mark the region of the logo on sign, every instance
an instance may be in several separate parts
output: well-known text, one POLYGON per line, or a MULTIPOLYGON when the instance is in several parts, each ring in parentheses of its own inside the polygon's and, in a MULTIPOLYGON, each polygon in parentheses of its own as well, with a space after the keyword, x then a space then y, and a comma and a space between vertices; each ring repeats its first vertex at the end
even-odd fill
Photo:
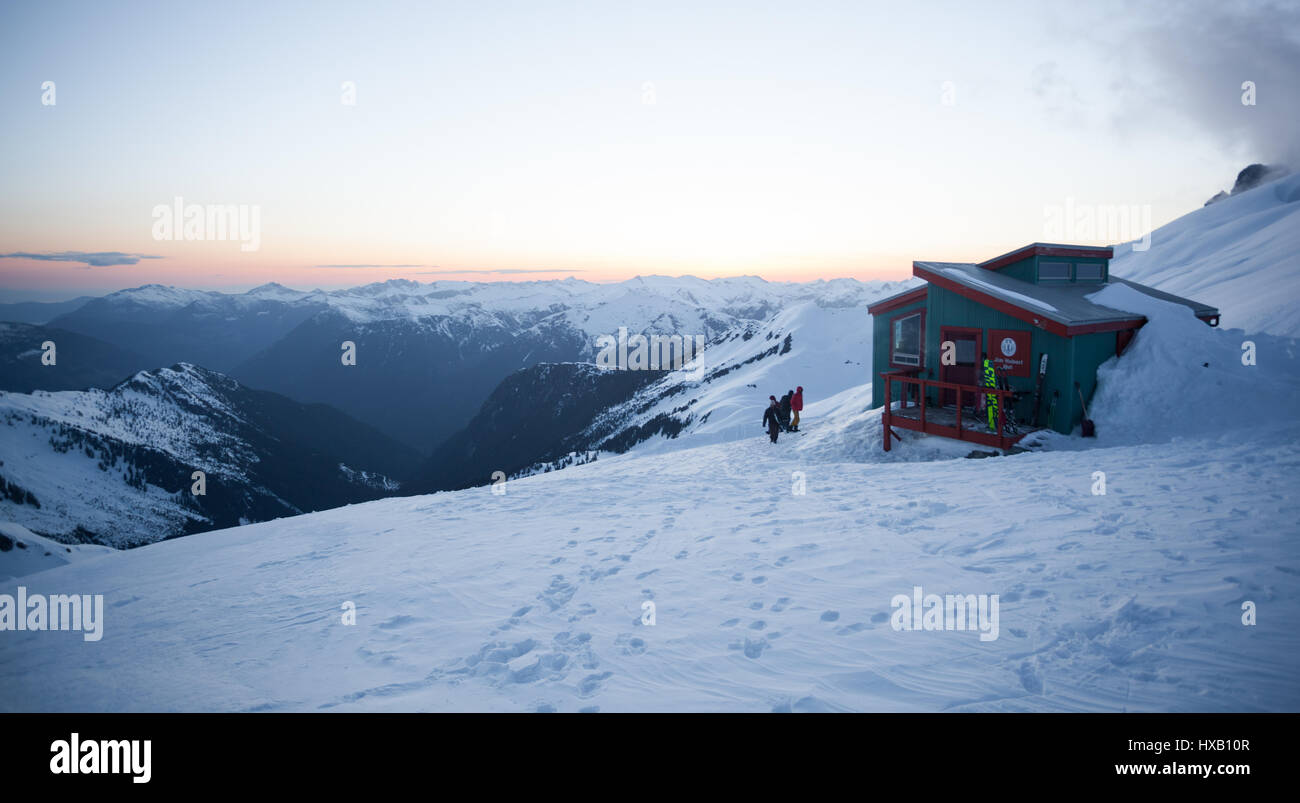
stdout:
POLYGON ((1015 356, 1016 351, 1016 343, 1014 339, 1010 337, 1007 337, 1002 339, 1000 346, 1002 354, 1007 357, 1015 356))

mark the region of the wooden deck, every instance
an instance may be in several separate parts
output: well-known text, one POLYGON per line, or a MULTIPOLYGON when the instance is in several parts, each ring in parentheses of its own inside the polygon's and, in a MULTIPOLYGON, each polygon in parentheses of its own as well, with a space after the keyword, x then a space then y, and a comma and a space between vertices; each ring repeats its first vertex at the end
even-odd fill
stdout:
MULTIPOLYGON (((961 426, 963 433, 973 432, 993 435, 993 431, 987 426, 987 414, 968 406, 962 409, 961 426)), ((955 406, 950 405, 945 407, 930 406, 926 412, 927 424, 933 427, 944 427, 956 430, 957 418, 955 406)), ((912 401, 911 406, 905 407, 896 406, 890 413, 896 425, 900 418, 910 419, 919 423, 921 419, 920 408, 912 401)), ((1009 435, 1014 436, 1018 439, 1042 428, 1008 423, 1006 427, 1009 435)))
POLYGON ((1042 428, 1011 422, 1006 419, 1006 411, 1013 395, 1011 391, 933 381, 895 373, 882 375, 886 384, 886 403, 883 418, 885 452, 891 449, 891 426, 970 442, 1007 450, 1029 434, 1042 428), (957 391, 967 400, 990 392, 1000 397, 998 426, 993 429, 988 428, 987 413, 969 406, 918 404, 918 399, 938 398, 928 392, 932 389, 947 389, 957 391), (906 400, 893 401, 892 386, 899 385, 899 396, 906 400))

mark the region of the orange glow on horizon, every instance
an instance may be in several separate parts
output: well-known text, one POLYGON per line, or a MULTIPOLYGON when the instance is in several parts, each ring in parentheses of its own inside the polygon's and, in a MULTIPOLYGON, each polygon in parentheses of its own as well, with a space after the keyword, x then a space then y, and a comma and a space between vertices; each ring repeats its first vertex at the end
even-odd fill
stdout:
POLYGON ((617 267, 581 262, 572 268, 519 267, 495 261, 457 265, 405 262, 380 263, 345 261, 305 265, 295 260, 257 258, 255 263, 242 254, 236 257, 194 260, 177 258, 141 259, 133 265, 90 267, 77 263, 20 258, 0 258, 0 302, 6 293, 39 291, 48 295, 110 292, 153 283, 187 288, 239 291, 274 281, 297 290, 332 289, 362 285, 394 279, 406 279, 427 283, 440 280, 483 282, 519 282, 557 280, 569 277, 595 283, 621 282, 639 275, 686 276, 709 279, 751 275, 775 282, 805 282, 843 278, 865 281, 905 279, 911 275, 911 259, 875 258, 828 261, 824 264, 770 265, 746 269, 734 267, 689 269, 682 264, 617 267))

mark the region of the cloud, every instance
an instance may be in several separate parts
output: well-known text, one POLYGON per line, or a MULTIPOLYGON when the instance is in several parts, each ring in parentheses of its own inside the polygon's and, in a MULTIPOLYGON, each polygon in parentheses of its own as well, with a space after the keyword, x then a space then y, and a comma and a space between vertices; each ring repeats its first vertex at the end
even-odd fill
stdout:
POLYGON ((1143 85, 1141 93, 1149 111, 1175 111, 1212 134, 1223 146, 1241 150, 1248 158, 1300 166, 1300 90, 1300 6, 1202 1, 1161 7, 1159 19, 1148 20, 1121 42, 1133 83, 1143 85), (1256 105, 1242 105, 1243 83, 1249 81, 1256 86, 1256 105))
POLYGON ((0 259, 28 259, 42 261, 77 263, 87 267, 102 267, 137 264, 141 259, 160 259, 164 257, 154 255, 132 254, 120 252, 96 252, 65 251, 44 253, 24 252, 16 252, 0 254, 0 259))

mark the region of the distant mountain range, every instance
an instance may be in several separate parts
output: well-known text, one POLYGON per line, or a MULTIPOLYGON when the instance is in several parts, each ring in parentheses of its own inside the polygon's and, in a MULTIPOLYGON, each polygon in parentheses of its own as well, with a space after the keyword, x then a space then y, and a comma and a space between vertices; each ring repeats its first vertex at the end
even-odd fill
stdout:
MULTIPOLYGON (((808 301, 829 306, 858 306, 898 283, 843 280, 775 284, 752 276, 709 280, 650 276, 607 285, 574 280, 504 283, 390 281, 337 291, 297 291, 272 283, 238 295, 149 285, 92 299, 47 324, 116 347, 135 361, 128 367, 137 371, 184 361, 228 374, 248 386, 282 393, 299 401, 327 403, 426 454, 468 423, 498 384, 515 371, 544 362, 591 361, 597 337, 619 331, 715 337, 742 325, 765 320, 790 304, 808 301), (345 340, 357 345, 357 365, 345 367, 339 358, 345 340)), ((54 387, 103 386, 101 379, 78 372, 54 387)), ((5 378, 4 390, 30 390, 31 382, 16 384, 5 378)), ((70 360, 84 344, 71 344, 59 353, 70 360)), ((9 345, 10 354, 40 345, 9 345)))
POLYGON ((14 521, 41 535, 61 541, 133 546, 189 533, 317 510, 394 494, 419 463, 417 452, 327 406, 302 404, 273 393, 248 389, 227 376, 185 363, 140 373, 108 390, 19 393, 0 392, 0 520, 14 521), (192 494, 195 470, 204 472, 205 495, 192 494))
POLYGON ((36 324, 45 324, 57 317, 75 310, 92 300, 94 296, 82 296, 70 300, 54 302, 17 302, 0 304, 0 321, 36 324))

